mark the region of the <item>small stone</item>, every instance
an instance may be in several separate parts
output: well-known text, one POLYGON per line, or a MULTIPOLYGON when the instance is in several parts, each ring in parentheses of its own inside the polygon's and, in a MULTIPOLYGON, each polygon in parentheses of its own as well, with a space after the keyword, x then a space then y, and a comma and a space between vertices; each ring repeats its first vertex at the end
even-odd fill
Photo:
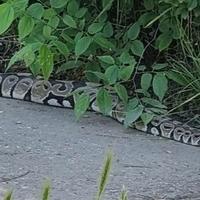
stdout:
POLYGON ((167 149, 166 153, 171 154, 172 154, 172 152, 168 150, 167 149))
POLYGON ((25 185, 23 186, 22 184, 21 188, 23 189, 27 189, 29 187, 25 185))

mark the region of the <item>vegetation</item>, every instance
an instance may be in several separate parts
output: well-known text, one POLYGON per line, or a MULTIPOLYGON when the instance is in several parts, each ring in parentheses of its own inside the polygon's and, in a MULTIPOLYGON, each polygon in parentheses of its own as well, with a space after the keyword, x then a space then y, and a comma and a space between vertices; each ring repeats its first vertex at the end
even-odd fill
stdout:
MULTIPOLYGON (((10 69, 15 62, 23 61, 29 71, 35 75, 42 74, 46 80, 53 74, 59 77, 65 77, 71 71, 79 72, 81 79, 89 81, 103 83, 97 94, 97 103, 102 113, 107 114, 112 110, 110 93, 116 93, 124 104, 125 126, 140 118, 146 125, 155 115, 168 114, 167 109, 173 111, 180 111, 184 108, 179 109, 180 105, 184 105, 189 102, 196 104, 200 95, 200 83, 199 76, 200 72, 199 57, 199 38, 200 4, 199 0, 145 0, 141 1, 133 0, 83 0, 6 0, 0 6, 0 15, 1 21, 0 34, 5 34, 12 29, 15 33, 20 44, 20 49, 11 59, 6 67, 6 71, 10 69), (172 98, 176 93, 176 99, 172 98), (174 91, 175 87, 179 88, 174 91)), ((89 105, 89 96, 85 93, 76 96, 78 103, 76 113, 77 118, 82 116, 89 105)))
MULTIPOLYGON (((105 161, 100 178, 96 200, 102 200, 102 199, 106 185, 108 181, 109 176, 112 164, 112 160, 113 156, 111 152, 108 152, 106 157, 105 161)), ((50 198, 50 185, 49 181, 44 184, 44 188, 42 194, 42 200, 49 200, 50 198)), ((120 196, 119 200, 128 200, 127 192, 123 185, 123 187, 120 196)), ((5 196, 3 200, 11 200, 12 198, 12 191, 5 193, 5 196)))
MULTIPOLYGON (((186 114, 186 112, 198 109, 200 93, 200 48, 199 44, 200 38, 199 32, 200 18, 200 0, 99 0, 0 0, 0 35, 5 39, 12 34, 16 35, 20 48, 12 57, 4 70, 12 70, 12 66, 16 63, 23 62, 26 67, 25 70, 32 72, 35 76, 39 74, 48 79, 52 76, 66 78, 72 72, 78 73, 78 79, 101 83, 97 95, 97 103, 102 113, 106 115, 112 110, 111 94, 115 93, 121 100, 124 106, 125 124, 127 126, 138 119, 147 125, 155 115, 164 115, 178 112, 186 114)), ((80 94, 75 94, 76 100, 75 113, 77 118, 81 117, 89 106, 89 94, 80 92, 80 94)), ((110 169, 111 159, 110 154, 107 158, 101 178, 96 199, 100 200, 104 191, 110 169)), ((48 184, 44 190, 42 199, 48 200, 50 188, 48 184)), ((127 200, 127 194, 125 190, 121 194, 121 200, 127 200)), ((7 193, 5 200, 11 200, 12 193, 7 193)))

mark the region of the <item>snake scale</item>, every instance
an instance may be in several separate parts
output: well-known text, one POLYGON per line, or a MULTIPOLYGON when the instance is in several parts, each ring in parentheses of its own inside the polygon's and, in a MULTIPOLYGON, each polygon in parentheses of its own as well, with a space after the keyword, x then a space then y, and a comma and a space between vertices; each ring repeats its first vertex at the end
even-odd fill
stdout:
MULTIPOLYGON (((96 96, 99 84, 81 81, 65 81, 53 80, 43 81, 41 77, 35 78, 31 74, 15 73, 0 73, 0 96, 3 97, 18 99, 26 101, 34 102, 47 105, 69 108, 73 108, 75 104, 75 101, 72 93, 79 90, 81 91, 83 90, 90 95, 90 110, 97 112, 100 112, 96 102, 96 96)), ((192 128, 179 122, 167 117, 156 117, 147 125, 142 125, 138 123, 132 123, 129 127, 154 135, 159 136, 170 139, 187 144, 195 146, 200 147, 200 130, 192 128)), ((116 95, 112 94, 112 110, 109 114, 109 116, 118 121, 122 123, 124 122, 124 115, 120 114, 121 113, 122 105, 119 99, 116 95)))

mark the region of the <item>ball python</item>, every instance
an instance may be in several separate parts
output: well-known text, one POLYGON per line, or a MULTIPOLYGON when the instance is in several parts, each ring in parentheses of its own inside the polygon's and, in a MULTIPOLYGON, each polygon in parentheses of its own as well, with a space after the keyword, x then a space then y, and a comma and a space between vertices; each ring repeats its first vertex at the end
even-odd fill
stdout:
MULTIPOLYGON (((96 95, 98 90, 99 84, 89 82, 81 81, 70 81, 52 80, 44 81, 41 77, 35 78, 30 74, 16 73, 0 73, 0 96, 3 97, 18 99, 26 101, 34 102, 47 105, 69 108, 73 108, 75 104, 73 93, 77 91, 83 91, 90 95, 90 105, 88 109, 96 112, 100 112, 96 102, 96 95)), ((200 130, 190 127, 172 119, 167 117, 156 117, 147 125, 139 123, 134 123, 130 124, 130 127, 153 135, 159 136, 170 139, 187 144, 195 146, 200 147, 200 130)), ((119 122, 123 123, 125 118, 124 114, 121 114, 122 108, 122 104, 119 99, 117 95, 112 94, 112 110, 108 115, 119 122)))

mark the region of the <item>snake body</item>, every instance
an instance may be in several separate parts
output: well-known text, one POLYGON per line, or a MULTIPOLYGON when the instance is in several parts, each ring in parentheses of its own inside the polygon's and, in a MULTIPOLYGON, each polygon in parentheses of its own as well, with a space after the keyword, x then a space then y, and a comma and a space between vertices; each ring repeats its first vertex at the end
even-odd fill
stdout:
MULTIPOLYGON (((98 90, 99 84, 81 81, 67 81, 51 80, 45 81, 41 78, 34 78, 31 74, 15 73, 17 74, 4 73, 0 73, 0 97, 4 97, 18 99, 26 101, 34 102, 47 105, 55 106, 67 108, 73 108, 75 104, 75 100, 72 94, 76 91, 83 91, 90 95, 90 110, 97 112, 100 112, 96 102, 96 95, 98 90)), ((154 135, 159 136, 170 139, 187 144, 195 146, 200 147, 200 130, 192 128, 170 118, 166 117, 156 117, 147 125, 139 123, 132 123, 129 127, 154 135)), ((122 105, 120 100, 116 95, 112 94, 112 110, 109 114, 109 116, 123 124, 125 117, 122 113, 122 105)))

